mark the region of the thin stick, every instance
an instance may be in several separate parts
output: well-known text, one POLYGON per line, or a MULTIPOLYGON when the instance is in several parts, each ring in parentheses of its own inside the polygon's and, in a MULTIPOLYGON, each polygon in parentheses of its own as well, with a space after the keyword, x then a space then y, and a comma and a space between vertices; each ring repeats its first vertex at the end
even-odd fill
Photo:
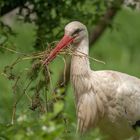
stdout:
POLYGON ((28 100, 31 102, 32 102, 32 99, 31 98, 25 90, 25 95, 26 95, 28 100))
POLYGON ((45 86, 43 89, 44 93, 43 91, 45 98, 45 108, 46 112, 48 112, 48 108, 47 101, 48 100, 47 97, 48 99, 47 94, 45 88, 45 86))
POLYGON ((32 79, 27 85, 25 89, 24 88, 23 92, 17 100, 15 100, 13 107, 12 116, 11 123, 13 126, 14 122, 16 115, 16 111, 17 105, 23 96, 26 92, 26 91, 30 85, 32 81, 32 79))
POLYGON ((11 123, 13 126, 15 118, 16 114, 16 109, 17 103, 15 102, 13 106, 12 116, 11 123))
POLYGON ((19 52, 15 50, 5 47, 1 46, 0 48, 2 48, 9 51, 17 54, 21 54, 26 56, 27 54, 19 52))
POLYGON ((89 56, 86 54, 79 51, 76 52, 78 52, 85 56, 86 57, 100 63, 105 64, 105 62, 94 58, 89 56))
POLYGON ((67 69, 66 61, 64 57, 62 57, 64 64, 64 80, 62 84, 64 84, 65 87, 66 75, 66 67, 67 69))
MULTIPOLYGON (((88 55, 83 53, 79 51, 76 51, 82 54, 81 55, 79 54, 73 53, 75 52, 68 50, 71 52, 67 52, 67 54, 72 55, 83 57, 85 57, 97 62, 104 64, 105 64, 105 62, 94 58, 89 56, 88 55)), ((61 52, 63 51, 59 52, 62 54, 66 54, 66 52, 61 52)))
POLYGON ((49 78, 51 91, 53 94, 55 98, 56 101, 56 99, 55 94, 52 82, 51 75, 47 65, 46 66, 45 64, 46 68, 49 78))

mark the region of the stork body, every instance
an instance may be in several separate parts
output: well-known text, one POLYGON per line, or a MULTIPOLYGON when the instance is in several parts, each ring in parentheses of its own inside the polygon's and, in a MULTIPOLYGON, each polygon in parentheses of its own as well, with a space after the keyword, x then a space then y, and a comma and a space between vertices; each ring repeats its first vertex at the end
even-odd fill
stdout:
MULTIPOLYGON (((87 57, 89 49, 88 33, 86 28, 81 22, 74 21, 65 26, 65 35, 71 37, 71 40, 70 37, 65 45, 65 37, 62 39, 56 48, 60 48, 60 46, 66 46, 66 44, 72 43, 74 50, 74 54, 71 61, 71 80, 74 90, 76 103, 78 123, 78 130, 81 132, 85 132, 90 128, 98 126, 106 132, 104 133, 109 133, 113 136, 115 132, 116 139, 121 139, 126 138, 135 134, 135 132, 132 127, 134 127, 136 123, 140 120, 140 79, 126 74, 114 71, 109 70, 99 71, 92 71, 90 67, 89 61, 87 57)), ((52 60, 56 54, 53 50, 46 62, 48 62, 52 60)))

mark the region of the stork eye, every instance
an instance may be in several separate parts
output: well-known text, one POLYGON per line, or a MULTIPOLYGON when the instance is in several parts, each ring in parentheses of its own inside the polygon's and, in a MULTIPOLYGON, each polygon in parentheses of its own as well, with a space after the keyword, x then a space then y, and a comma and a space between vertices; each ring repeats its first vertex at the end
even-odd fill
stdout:
POLYGON ((82 29, 79 28, 75 30, 72 34, 72 36, 75 36, 76 35, 84 29, 82 29))

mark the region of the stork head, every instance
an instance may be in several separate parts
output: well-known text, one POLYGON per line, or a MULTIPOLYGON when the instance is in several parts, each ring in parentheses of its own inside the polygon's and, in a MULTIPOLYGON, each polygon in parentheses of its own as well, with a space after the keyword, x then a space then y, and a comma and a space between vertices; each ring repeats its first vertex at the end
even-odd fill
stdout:
POLYGON ((77 44, 81 42, 84 38, 88 36, 87 29, 85 25, 77 21, 75 21, 68 23, 65 27, 65 31, 63 32, 65 32, 63 37, 53 50, 51 51, 48 57, 45 61, 44 64, 49 64, 57 55, 61 50, 71 44, 77 44))
POLYGON ((79 43, 79 41, 80 43, 82 39, 88 35, 86 26, 83 24, 77 21, 72 21, 74 22, 71 22, 65 26, 65 35, 72 37, 73 39, 72 43, 75 44, 79 43))

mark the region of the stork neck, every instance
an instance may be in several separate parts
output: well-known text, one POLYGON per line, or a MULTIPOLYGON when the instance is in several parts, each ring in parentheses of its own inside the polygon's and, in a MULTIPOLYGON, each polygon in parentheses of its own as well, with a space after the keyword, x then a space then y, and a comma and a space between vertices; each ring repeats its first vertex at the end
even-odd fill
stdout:
POLYGON ((88 38, 89 37, 85 38, 78 44, 77 44, 74 46, 72 46, 76 48, 75 49, 73 56, 72 54, 71 69, 71 75, 81 75, 81 74, 83 75, 88 73, 90 69, 89 60, 87 56, 88 56, 89 50, 89 43, 88 38))

